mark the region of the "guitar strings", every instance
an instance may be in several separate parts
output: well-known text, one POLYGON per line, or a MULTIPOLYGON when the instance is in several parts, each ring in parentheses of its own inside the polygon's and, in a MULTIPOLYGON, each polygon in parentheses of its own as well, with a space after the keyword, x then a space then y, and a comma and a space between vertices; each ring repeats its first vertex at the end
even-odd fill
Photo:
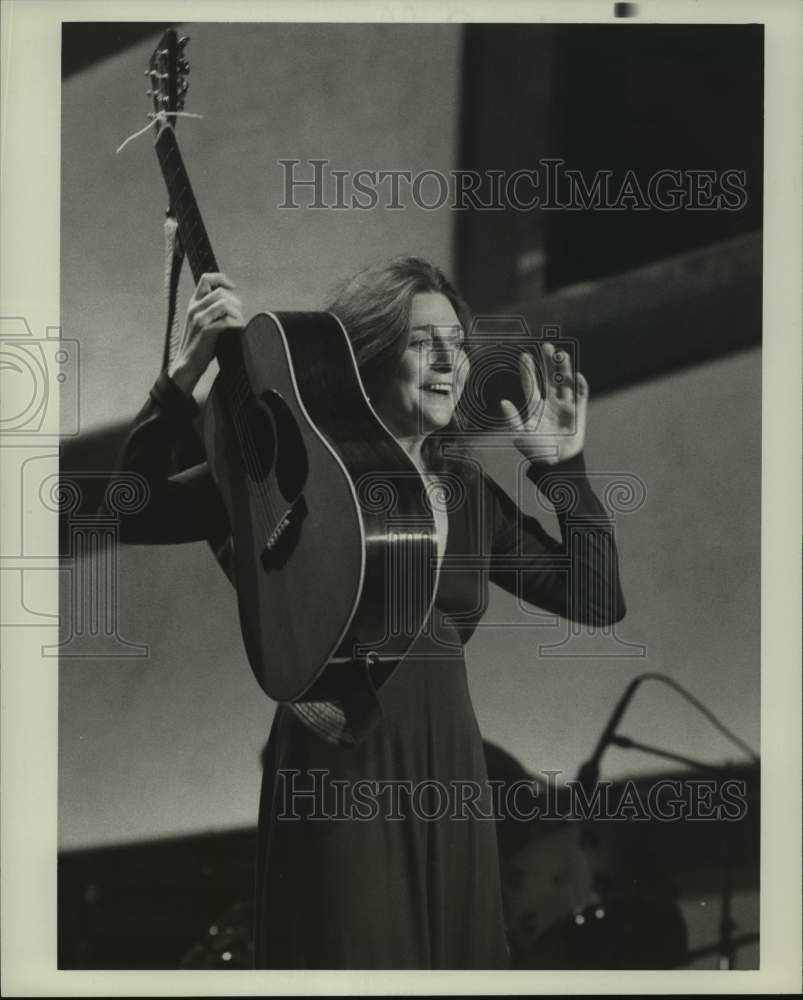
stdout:
MULTIPOLYGON (((224 388, 229 381, 229 402, 235 430, 240 446, 241 457, 247 473, 253 481, 254 491, 267 507, 271 522, 277 523, 277 517, 269 490, 262 483, 260 475, 261 467, 257 447, 243 412, 243 407, 247 402, 251 393, 245 375, 241 370, 224 375, 224 388)), ((263 516, 261 526, 269 538, 271 528, 263 516)), ((258 506, 257 511, 258 515, 263 515, 265 511, 258 506)))
MULTIPOLYGON (((246 468, 252 475, 253 483, 249 491, 262 501, 271 518, 267 524, 263 517, 261 526, 266 533, 266 541, 281 521, 273 501, 268 480, 264 480, 261 475, 262 467, 254 437, 250 430, 247 419, 243 414, 243 407, 253 395, 246 373, 240 369, 225 377, 231 384, 231 394, 230 399, 235 428, 246 468)), ((265 514, 263 509, 258 508, 258 514, 265 514)))
POLYGON ((253 439, 241 412, 241 404, 246 401, 246 394, 242 391, 238 393, 239 401, 235 396, 230 399, 231 416, 240 448, 240 453, 246 473, 246 489, 252 496, 255 492, 258 502, 255 511, 259 526, 264 533, 266 542, 278 520, 269 490, 260 483, 260 465, 253 439))

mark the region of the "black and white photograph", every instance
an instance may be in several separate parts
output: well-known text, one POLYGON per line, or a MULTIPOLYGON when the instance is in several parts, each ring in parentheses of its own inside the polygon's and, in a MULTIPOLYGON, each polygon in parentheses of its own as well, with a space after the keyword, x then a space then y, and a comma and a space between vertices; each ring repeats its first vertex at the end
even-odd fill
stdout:
MULTIPOLYGON (((786 124, 776 70, 802 33, 795 5, 602 3, 547 5, 404 11, 275 13, 270 5, 74 5, 57 14, 59 99, 52 115, 56 271, 43 244, 40 265, 57 305, 51 316, 38 301, 29 239, 7 271, 0 319, 4 490, 3 629, 16 643, 3 715, 24 703, 19 656, 37 664, 24 683, 54 686, 46 726, 54 747, 41 800, 54 843, 19 821, 7 843, 46 858, 53 974, 93 974, 111 996, 138 988, 124 974, 152 973, 164 996, 190 982, 237 994, 226 969, 257 976, 247 991, 393 991, 381 975, 426 969, 463 978, 412 980, 414 991, 653 992, 704 971, 700 993, 799 987, 800 868, 799 311, 800 282, 787 265, 800 257, 800 122, 786 162, 774 137, 786 124), (795 887, 786 918, 773 893, 795 887)), ((31 8, 15 2, 4 15, 5 63, 17 72, 31 8)), ((32 806, 38 779, 25 780, 27 736, 4 754, 16 797, 32 806)), ((28 231, 22 181, 4 187, 4 231, 28 231)), ((6 900, 26 891, 17 865, 4 876, 6 900)), ((4 147, 24 133, 5 110, 4 147)))

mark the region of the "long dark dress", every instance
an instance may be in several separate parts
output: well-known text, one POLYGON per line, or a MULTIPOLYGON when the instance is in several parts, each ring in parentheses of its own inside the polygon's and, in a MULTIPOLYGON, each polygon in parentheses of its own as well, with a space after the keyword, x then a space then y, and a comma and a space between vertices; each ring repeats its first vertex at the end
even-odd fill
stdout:
MULTIPOLYGON (((504 968, 508 963, 492 802, 479 730, 469 695, 463 649, 486 608, 489 580, 549 611, 599 625, 620 619, 624 612, 615 548, 603 509, 590 487, 581 456, 556 466, 530 465, 528 479, 543 486, 545 474, 564 476, 572 484, 575 500, 570 533, 566 513, 558 512, 563 541, 552 539, 533 518, 522 514, 504 491, 469 462, 463 468, 463 497, 448 510, 448 537, 433 614, 410 653, 378 692, 379 720, 353 746, 329 741, 285 705, 278 705, 269 739, 260 804, 256 888, 255 956, 258 968, 504 968)), ((122 523, 122 540, 133 542, 176 542, 226 536, 226 512, 204 464, 177 476, 169 476, 173 446, 189 437, 196 406, 163 374, 157 381, 125 444, 121 466, 146 476, 152 492, 148 506, 122 523)))

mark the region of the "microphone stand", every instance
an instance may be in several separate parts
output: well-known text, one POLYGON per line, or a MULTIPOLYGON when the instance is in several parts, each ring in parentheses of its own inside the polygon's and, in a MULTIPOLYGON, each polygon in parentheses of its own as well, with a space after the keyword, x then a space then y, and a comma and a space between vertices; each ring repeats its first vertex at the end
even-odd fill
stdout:
MULTIPOLYGON (((727 827, 721 827, 722 866, 721 877, 719 940, 714 947, 719 953, 719 970, 729 970, 734 968, 736 946, 758 939, 758 935, 742 935, 738 940, 734 939, 733 932, 735 925, 732 918, 733 884, 732 862, 729 837, 725 834, 727 827)), ((653 756, 685 764, 695 770, 708 773, 724 769, 704 762, 616 734, 609 734, 608 743, 624 749, 636 749, 653 756)))
MULTIPOLYGON (((653 673, 643 673, 631 681, 617 703, 589 760, 580 767, 577 780, 587 794, 591 792, 598 781, 600 760, 608 746, 615 745, 625 749, 637 749, 650 755, 686 765, 694 770, 708 773, 723 769, 693 758, 639 742, 617 734, 616 730, 638 686, 646 679, 662 679, 679 690, 723 732, 739 745, 758 762, 758 757, 742 742, 724 728, 702 704, 665 676, 653 673)), ((732 864, 729 838, 722 831, 721 842, 723 859, 721 901, 720 938, 718 945, 720 970, 733 968, 736 943, 732 933, 734 926, 732 919, 732 864)), ((595 838, 587 833, 586 837, 592 844, 595 838)))
POLYGON ((647 754, 684 764, 693 769, 709 772, 722 769, 712 765, 683 755, 634 740, 618 734, 613 734, 609 739, 610 744, 626 749, 637 749, 647 754))

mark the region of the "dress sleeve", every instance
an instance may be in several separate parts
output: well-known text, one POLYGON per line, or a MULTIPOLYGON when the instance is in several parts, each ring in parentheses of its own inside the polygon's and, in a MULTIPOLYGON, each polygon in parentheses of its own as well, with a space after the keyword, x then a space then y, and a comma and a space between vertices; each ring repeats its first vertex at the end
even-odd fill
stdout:
POLYGON ((120 538, 126 543, 179 543, 226 537, 229 533, 227 511, 206 462, 199 462, 173 475, 175 453, 178 448, 189 454, 193 434, 192 421, 199 411, 194 400, 183 393, 166 373, 162 372, 152 388, 146 403, 135 419, 122 447, 118 462, 118 471, 136 472, 146 480, 149 494, 143 506, 133 512, 120 515, 120 538))
POLYGON ((532 463, 527 472, 528 479, 537 487, 543 487, 547 474, 552 488, 571 498, 572 503, 555 508, 561 534, 560 542, 548 534, 536 519, 523 513, 500 486, 486 476, 486 496, 492 530, 490 580, 525 601, 569 619, 592 625, 606 625, 621 620, 625 613, 612 520, 592 490, 582 454, 559 464, 532 463))

